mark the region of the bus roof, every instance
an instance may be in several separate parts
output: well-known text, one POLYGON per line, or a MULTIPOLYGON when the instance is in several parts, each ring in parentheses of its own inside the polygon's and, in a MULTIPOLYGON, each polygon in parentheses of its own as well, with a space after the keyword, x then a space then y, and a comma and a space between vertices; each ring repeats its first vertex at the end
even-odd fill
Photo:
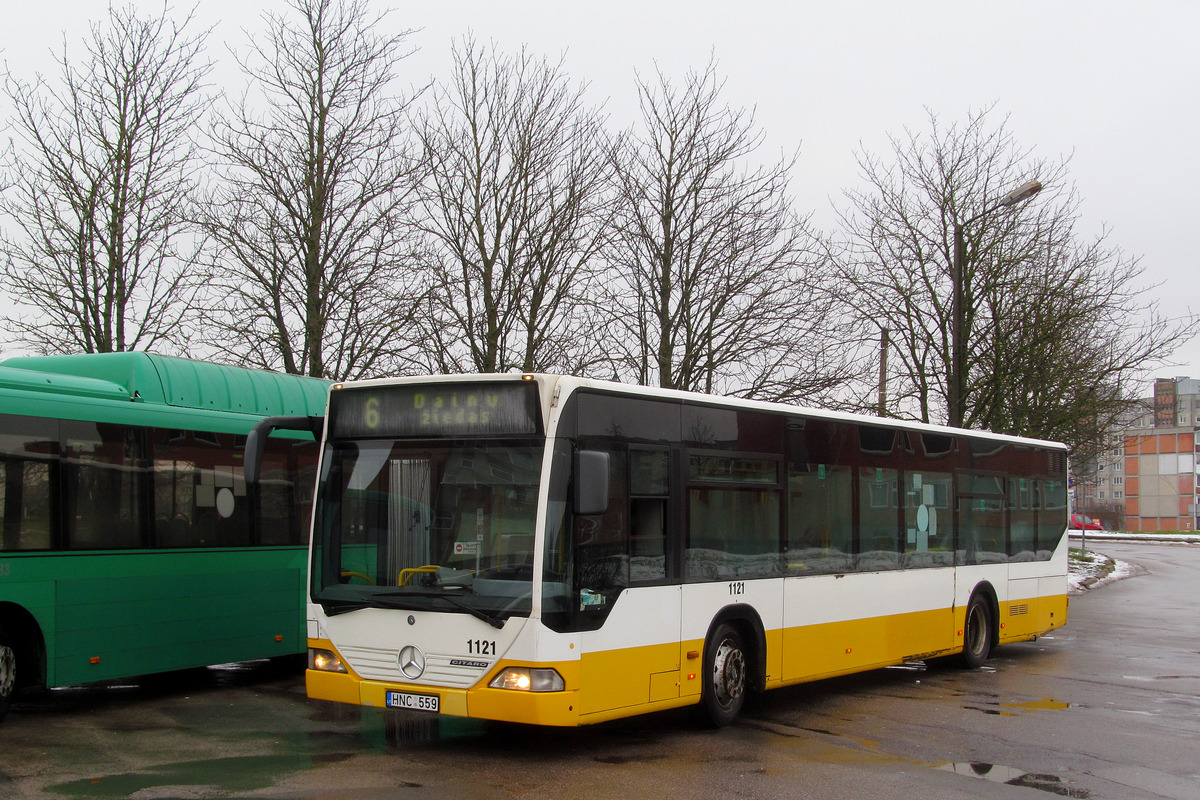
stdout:
POLYGON ((551 393, 565 396, 579 389, 587 389, 653 398, 678 400, 686 404, 712 405, 806 416, 869 425, 887 426, 909 430, 951 435, 978 437, 1064 451, 1069 450, 1064 443, 1036 438, 997 433, 976 429, 963 429, 896 418, 885 418, 806 406, 637 385, 557 374, 535 373, 504 373, 500 374, 466 374, 411 376, 346 382, 334 388, 394 384, 537 380, 542 386, 544 410, 552 407, 551 393))
POLYGON ((140 352, 113 353, 11 358, 0 363, 0 387, 62 396, 131 402, 198 410, 239 413, 260 416, 322 414, 325 406, 327 381, 140 352))

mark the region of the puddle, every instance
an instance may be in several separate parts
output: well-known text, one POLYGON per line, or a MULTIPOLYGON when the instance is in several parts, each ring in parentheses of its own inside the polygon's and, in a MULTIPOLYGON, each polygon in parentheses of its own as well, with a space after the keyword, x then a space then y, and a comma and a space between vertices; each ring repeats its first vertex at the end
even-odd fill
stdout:
POLYGON ((1003 716, 1018 716, 1020 711, 1063 710, 1073 708, 1072 704, 1059 701, 1052 698, 1044 698, 1040 700, 1017 703, 1003 703, 994 701, 982 703, 989 707, 985 708, 978 705, 962 705, 964 709, 981 711, 985 714, 1003 716), (1015 711, 1008 711, 1002 709, 1015 709, 1015 711))
POLYGON ((593 760, 598 763, 614 765, 624 765, 636 763, 646 763, 661 760, 662 756, 656 755, 635 755, 631 756, 615 754, 594 757, 593 760))
POLYGON ((1060 796, 1072 798, 1089 798, 1090 794, 1085 790, 1074 786, 1057 776, 1039 773, 1028 773, 1013 767, 976 762, 953 762, 937 767, 938 769, 1002 784, 1036 789, 1060 796))
POLYGON ((1070 703, 1059 702, 1051 698, 1044 698, 1040 700, 1021 703, 1002 703, 1001 706, 1012 708, 1034 710, 1063 710, 1072 707, 1070 703))
POLYGON ((351 757, 350 753, 332 753, 318 756, 299 755, 234 757, 167 764, 144 771, 83 779, 51 787, 52 791, 71 797, 98 798, 128 798, 139 792, 166 787, 203 787, 202 794, 253 791, 271 787, 284 775, 308 769, 318 764, 335 762, 351 757))
POLYGON ((975 710, 989 715, 1002 716, 1019 716, 1013 712, 1003 711, 998 708, 985 708, 978 706, 964 705, 960 707, 967 710, 975 710))

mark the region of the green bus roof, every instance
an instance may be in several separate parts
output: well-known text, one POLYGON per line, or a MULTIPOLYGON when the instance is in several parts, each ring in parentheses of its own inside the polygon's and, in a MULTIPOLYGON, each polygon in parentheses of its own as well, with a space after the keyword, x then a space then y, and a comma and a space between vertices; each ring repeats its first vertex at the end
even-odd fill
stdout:
POLYGON ((0 362, 0 388, 82 399, 91 399, 260 416, 283 415, 319 415, 324 413, 328 381, 139 352, 11 358, 0 362))

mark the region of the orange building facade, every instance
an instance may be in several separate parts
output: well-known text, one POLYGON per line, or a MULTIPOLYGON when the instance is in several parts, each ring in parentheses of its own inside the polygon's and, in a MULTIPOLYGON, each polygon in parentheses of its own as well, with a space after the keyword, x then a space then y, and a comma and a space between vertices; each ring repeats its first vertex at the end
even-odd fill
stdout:
POLYGON ((1200 477, 1197 468, 1200 445, 1200 427, 1188 394, 1177 390, 1193 388, 1189 379, 1156 381, 1152 427, 1134 428, 1126 431, 1124 439, 1124 494, 1127 529, 1133 531, 1197 531, 1197 488, 1200 477))
POLYGON ((1125 500, 1127 529, 1134 531, 1195 530, 1197 481, 1196 468, 1197 435, 1195 428, 1175 428, 1144 434, 1126 435, 1125 440, 1125 500))

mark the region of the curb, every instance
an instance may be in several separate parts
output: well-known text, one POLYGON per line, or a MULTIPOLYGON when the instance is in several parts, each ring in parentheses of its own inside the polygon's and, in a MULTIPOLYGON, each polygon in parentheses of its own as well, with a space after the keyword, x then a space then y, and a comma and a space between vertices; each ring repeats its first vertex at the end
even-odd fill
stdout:
POLYGON ((1166 544, 1200 544, 1200 533, 1193 532, 1173 533, 1141 533, 1097 531, 1088 531, 1085 536, 1073 530, 1068 532, 1070 540, 1085 540, 1089 542, 1095 541, 1131 543, 1166 544))

